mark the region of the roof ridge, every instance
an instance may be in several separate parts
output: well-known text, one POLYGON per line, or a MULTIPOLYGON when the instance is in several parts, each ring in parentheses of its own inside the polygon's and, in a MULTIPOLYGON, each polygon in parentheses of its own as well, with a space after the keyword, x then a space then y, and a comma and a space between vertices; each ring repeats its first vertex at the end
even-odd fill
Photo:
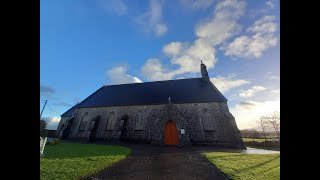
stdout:
POLYGON ((218 93, 220 95, 227 101, 227 99, 225 97, 213 83, 213 82, 210 81, 212 80, 209 80, 210 84, 218 93))
POLYGON ((199 78, 192 78, 178 79, 166 80, 160 81, 156 81, 142 82, 138 83, 140 82, 134 83, 119 84, 105 85, 103 87, 117 86, 126 85, 141 84, 153 83, 160 82, 176 81, 183 80, 188 80, 197 79, 201 79, 201 77, 197 77, 199 78))
POLYGON ((77 104, 80 106, 81 103, 83 103, 95 94, 99 91, 103 89, 105 87, 103 86, 101 87, 93 93, 86 98, 84 100, 77 104))

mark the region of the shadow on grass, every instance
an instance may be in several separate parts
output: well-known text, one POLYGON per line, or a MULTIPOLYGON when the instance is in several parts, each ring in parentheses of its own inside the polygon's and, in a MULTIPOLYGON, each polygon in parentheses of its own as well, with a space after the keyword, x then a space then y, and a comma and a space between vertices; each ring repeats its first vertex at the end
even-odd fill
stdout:
MULTIPOLYGON (((209 159, 213 158, 211 159, 218 159, 216 160, 220 159, 224 160, 234 158, 232 157, 236 157, 243 156, 245 154, 240 154, 236 152, 232 153, 234 152, 227 152, 230 154, 224 155, 217 155, 215 154, 211 156, 210 155, 205 155, 206 153, 204 153, 202 154, 206 156, 205 157, 209 158, 209 159), (230 155, 231 154, 233 155, 230 155)), ((210 153, 216 153, 214 152, 207 152, 210 153)))
MULTIPOLYGON (((241 169, 235 171, 234 173, 238 173, 245 172, 250 170, 251 171, 254 169, 258 168, 271 162, 279 158, 281 156, 280 155, 276 156, 276 157, 266 161, 260 163, 255 165, 251 166, 241 169)), ((276 167, 281 166, 279 165, 281 164, 274 166, 276 167)))

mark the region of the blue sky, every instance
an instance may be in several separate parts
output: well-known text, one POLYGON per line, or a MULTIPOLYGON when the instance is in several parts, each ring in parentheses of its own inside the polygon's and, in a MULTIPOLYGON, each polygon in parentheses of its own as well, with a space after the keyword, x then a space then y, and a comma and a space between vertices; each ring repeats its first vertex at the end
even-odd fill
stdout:
POLYGON ((280 111, 280 18, 279 1, 273 0, 260 1, 252 0, 245 1, 237 0, 220 1, 216 0, 179 0, 175 1, 163 0, 138 1, 120 0, 40 0, 40 112, 44 104, 44 100, 48 100, 48 105, 41 116, 48 122, 48 129, 56 129, 61 114, 77 102, 84 99, 103 85, 153 81, 185 78, 200 77, 200 58, 206 64, 212 81, 228 100, 229 110, 235 116, 239 129, 256 128, 258 117, 276 111, 280 111))

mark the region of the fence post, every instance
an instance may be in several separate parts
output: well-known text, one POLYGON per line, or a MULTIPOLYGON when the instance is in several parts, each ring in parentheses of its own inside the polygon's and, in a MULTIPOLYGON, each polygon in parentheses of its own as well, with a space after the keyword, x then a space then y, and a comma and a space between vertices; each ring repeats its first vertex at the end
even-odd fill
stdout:
POLYGON ((44 148, 46 144, 47 138, 47 137, 44 138, 40 137, 40 155, 43 155, 44 148))

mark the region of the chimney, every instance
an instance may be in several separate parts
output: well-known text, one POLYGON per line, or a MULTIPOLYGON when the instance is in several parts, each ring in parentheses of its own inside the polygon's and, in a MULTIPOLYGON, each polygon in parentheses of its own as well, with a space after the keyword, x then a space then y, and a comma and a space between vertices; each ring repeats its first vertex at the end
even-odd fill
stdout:
POLYGON ((210 81, 208 73, 206 67, 206 65, 202 63, 202 60, 201 63, 201 70, 202 78, 205 80, 209 80, 210 81))

